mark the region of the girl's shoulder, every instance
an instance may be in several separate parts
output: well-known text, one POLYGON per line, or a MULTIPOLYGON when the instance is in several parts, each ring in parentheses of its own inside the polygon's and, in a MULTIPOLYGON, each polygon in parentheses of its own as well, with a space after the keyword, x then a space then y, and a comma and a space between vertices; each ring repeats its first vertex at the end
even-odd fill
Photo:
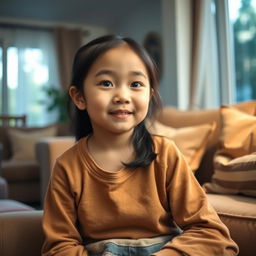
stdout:
POLYGON ((157 155, 155 160, 152 164, 152 165, 157 172, 158 174, 156 175, 161 176, 161 173, 165 178, 166 176, 169 181, 171 178, 177 170, 177 163, 181 161, 181 162, 185 163, 184 158, 175 144, 174 141, 163 136, 156 135, 152 135, 152 137, 154 144, 154 150, 156 154, 157 155))
POLYGON ((51 181, 53 185, 57 187, 62 186, 66 186, 72 190, 70 191, 78 191, 81 186, 81 181, 83 180, 83 176, 85 172, 83 172, 85 165, 85 161, 83 158, 84 151, 83 146, 86 140, 82 138, 73 145, 58 157, 55 162, 53 168, 51 175, 51 181))
POLYGON ((56 162, 66 163, 74 162, 74 161, 79 159, 84 154, 83 152, 85 147, 82 146, 85 145, 86 141, 86 138, 81 138, 81 139, 75 142, 74 143, 73 145, 66 150, 60 155, 58 157, 56 160, 56 162))
POLYGON ((164 151, 168 150, 172 150, 177 151, 177 148, 173 140, 170 139, 165 137, 166 136, 156 135, 151 135, 154 143, 156 154, 159 151, 165 150, 164 151))
POLYGON ((181 154, 174 141, 164 136, 154 135, 152 135, 152 137, 154 144, 154 150, 155 152, 158 156, 158 160, 172 160, 172 161, 178 158, 181 154))

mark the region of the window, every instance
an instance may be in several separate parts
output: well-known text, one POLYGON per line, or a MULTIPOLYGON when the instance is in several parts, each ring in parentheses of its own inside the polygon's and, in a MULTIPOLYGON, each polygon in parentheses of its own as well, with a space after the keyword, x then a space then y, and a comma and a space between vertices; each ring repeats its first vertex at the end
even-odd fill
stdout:
POLYGON ((233 35, 234 55, 235 82, 236 100, 238 102, 252 99, 256 99, 256 0, 228 0, 229 8, 229 17, 231 25, 231 30, 233 35))
POLYGON ((43 89, 46 87, 59 87, 57 67, 55 54, 53 37, 50 31, 40 31, 21 29, 0 29, 0 38, 2 45, 0 52, 0 89, 1 103, 0 110, 2 114, 17 115, 27 114, 28 126, 43 126, 55 122, 57 119, 57 113, 52 112, 48 112, 46 106, 41 102, 47 102, 47 95, 43 89))

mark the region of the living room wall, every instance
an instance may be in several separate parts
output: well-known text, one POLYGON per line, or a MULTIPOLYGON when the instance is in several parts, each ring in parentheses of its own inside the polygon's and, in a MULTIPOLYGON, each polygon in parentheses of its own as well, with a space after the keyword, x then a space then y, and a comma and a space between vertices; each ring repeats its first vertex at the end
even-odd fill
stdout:
POLYGON ((124 17, 122 21, 113 26, 113 31, 117 33, 122 35, 131 37, 142 44, 146 34, 150 32, 156 32, 160 35, 162 35, 162 24, 161 5, 161 1, 153 1, 155 2, 150 2, 145 5, 145 4, 137 6, 132 13, 127 13, 126 17, 124 17))

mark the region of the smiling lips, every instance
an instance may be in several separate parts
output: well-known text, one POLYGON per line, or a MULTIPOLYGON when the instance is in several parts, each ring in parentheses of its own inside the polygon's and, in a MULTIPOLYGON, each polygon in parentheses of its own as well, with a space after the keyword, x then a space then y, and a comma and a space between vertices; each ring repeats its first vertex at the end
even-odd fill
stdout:
POLYGON ((117 118, 124 119, 128 117, 133 114, 133 112, 126 110, 114 110, 116 111, 111 111, 110 114, 111 115, 117 118))

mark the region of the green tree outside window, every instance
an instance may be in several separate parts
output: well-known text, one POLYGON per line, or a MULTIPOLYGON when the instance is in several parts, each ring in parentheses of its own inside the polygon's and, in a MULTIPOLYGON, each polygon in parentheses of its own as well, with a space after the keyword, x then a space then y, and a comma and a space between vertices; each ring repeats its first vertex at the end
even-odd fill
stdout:
MULTIPOLYGON (((243 101, 252 99, 256 99, 256 7, 253 5, 251 0, 241 0, 241 5, 238 11, 238 16, 233 26, 234 32, 234 39, 235 61, 236 82, 237 96, 237 101, 243 101)), ((230 3, 232 9, 232 0, 230 3)))

